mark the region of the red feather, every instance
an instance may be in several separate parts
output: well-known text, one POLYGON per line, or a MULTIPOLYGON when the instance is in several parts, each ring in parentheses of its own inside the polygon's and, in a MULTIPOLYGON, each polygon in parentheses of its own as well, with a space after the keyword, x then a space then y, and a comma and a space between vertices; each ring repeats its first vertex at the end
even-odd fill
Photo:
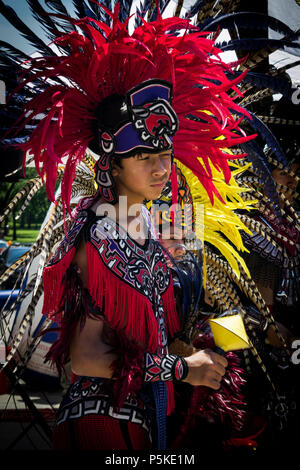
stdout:
POLYGON ((219 51, 208 37, 208 33, 199 32, 189 20, 178 18, 163 18, 159 12, 156 20, 149 23, 145 21, 130 35, 127 29, 128 19, 122 24, 118 18, 119 4, 112 13, 105 6, 98 4, 112 19, 112 26, 88 17, 79 20, 60 15, 54 15, 82 28, 86 37, 74 31, 57 38, 56 43, 69 47, 70 53, 61 56, 32 58, 26 65, 22 86, 41 78, 46 81, 64 77, 68 84, 59 86, 49 83, 49 87, 25 105, 22 124, 18 123, 21 128, 40 114, 45 114, 23 147, 24 151, 31 150, 35 156, 36 165, 40 174, 46 176, 48 197, 53 201, 57 164, 66 156, 68 160, 62 182, 62 198, 64 207, 70 211, 69 204, 72 180, 76 166, 84 156, 87 147, 94 136, 95 109, 102 100, 113 93, 125 93, 140 82, 153 78, 165 79, 173 83, 173 107, 179 118, 179 129, 173 141, 175 157, 193 171, 205 188, 212 202, 214 193, 220 198, 214 185, 210 168, 210 163, 224 173, 225 179, 229 179, 228 155, 222 148, 235 146, 254 137, 245 137, 239 126, 240 120, 236 121, 231 114, 231 109, 243 116, 248 114, 233 101, 240 92, 235 88, 244 75, 230 81, 225 73, 232 70, 232 66, 223 62, 218 55, 219 51), (190 121, 186 116, 192 113, 201 118, 200 122, 190 121), (176 36, 169 31, 180 30, 183 34, 176 36), (237 94, 231 98, 227 92, 235 90, 237 94), (200 164, 198 157, 204 158, 204 165, 200 164), (220 135, 225 138, 216 140, 220 135))

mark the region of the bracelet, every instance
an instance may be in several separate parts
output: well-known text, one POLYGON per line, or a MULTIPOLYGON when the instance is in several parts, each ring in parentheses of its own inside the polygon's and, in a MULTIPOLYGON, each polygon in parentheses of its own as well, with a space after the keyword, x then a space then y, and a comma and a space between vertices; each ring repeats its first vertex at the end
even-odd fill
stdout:
POLYGON ((182 357, 173 354, 167 355, 160 355, 147 352, 144 355, 144 382, 157 381, 181 381, 185 379, 188 374, 188 366, 186 360, 182 357))
POLYGON ((184 357, 181 357, 177 356, 177 360, 173 365, 173 369, 172 373, 175 381, 182 381, 187 377, 189 369, 186 361, 184 357))

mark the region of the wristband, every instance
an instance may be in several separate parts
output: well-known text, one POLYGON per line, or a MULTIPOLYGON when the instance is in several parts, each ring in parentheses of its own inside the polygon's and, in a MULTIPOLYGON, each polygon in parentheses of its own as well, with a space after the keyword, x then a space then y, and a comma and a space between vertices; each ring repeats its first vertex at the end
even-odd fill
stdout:
POLYGON ((160 355, 147 352, 144 355, 144 382, 157 381, 181 381, 185 379, 188 373, 188 366, 184 358, 173 354, 167 355, 160 355))

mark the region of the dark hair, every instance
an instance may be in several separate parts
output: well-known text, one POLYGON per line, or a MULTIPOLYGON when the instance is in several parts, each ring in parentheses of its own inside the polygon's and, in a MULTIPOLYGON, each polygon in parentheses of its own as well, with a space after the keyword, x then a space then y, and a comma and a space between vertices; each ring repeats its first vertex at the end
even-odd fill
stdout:
POLYGON ((125 96, 114 94, 104 99, 99 105, 96 111, 98 129, 104 128, 113 132, 117 130, 120 126, 122 122, 126 122, 130 119, 127 108, 125 96))
POLYGON ((95 111, 96 119, 94 125, 94 138, 89 144, 89 148, 98 155, 100 153, 99 140, 99 130, 104 129, 109 130, 113 132, 119 127, 122 122, 128 121, 129 117, 126 103, 125 96, 114 94, 107 97, 101 101, 95 111))

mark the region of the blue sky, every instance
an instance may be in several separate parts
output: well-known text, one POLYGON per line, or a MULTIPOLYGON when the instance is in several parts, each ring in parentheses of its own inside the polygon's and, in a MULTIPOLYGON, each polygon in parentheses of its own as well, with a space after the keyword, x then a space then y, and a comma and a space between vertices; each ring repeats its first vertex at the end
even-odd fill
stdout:
MULTIPOLYGON (((49 42, 45 37, 43 30, 38 24, 34 18, 26 0, 2 0, 6 5, 12 7, 23 22, 37 34, 47 42, 49 42)), ((35 50, 21 34, 17 34, 15 28, 11 26, 7 20, 0 14, 0 39, 9 43, 10 43, 16 47, 21 49, 30 54, 34 52, 35 50)), ((64 0, 63 2, 70 12, 71 13, 74 11, 70 7, 72 4, 72 0, 64 0)), ((43 1, 40 2, 43 4, 43 1)))
MULTIPOLYGON (((37 34, 48 43, 50 42, 45 36, 43 30, 34 18, 26 0, 2 0, 5 4, 12 7, 20 18, 37 34)), ((2 15, 0 15, 0 39, 5 41, 21 49, 30 54, 34 52, 34 47, 29 44, 23 37, 21 34, 16 34, 16 31, 2 15)), ((74 9, 72 0, 63 0, 63 3, 71 15, 73 15, 74 9)), ((196 0, 185 0, 184 5, 188 8, 196 0)), ((171 0, 169 10, 172 16, 174 9, 174 1, 171 0)), ((133 5, 137 2, 139 5, 142 0, 134 0, 133 5)), ((45 6, 44 0, 40 0, 40 3, 45 6)), ((45 7, 46 11, 51 11, 49 7, 45 7)), ((98 0, 100 4, 102 0, 98 0)), ((170 16, 168 12, 166 16, 170 16)))
MULTIPOLYGON (((0 39, 7 42, 24 51, 28 54, 31 54, 35 52, 35 48, 19 34, 16 31, 1 14, 0 16, 0 39)), ((49 41, 45 36, 43 30, 34 18, 26 0, 2 0, 5 4, 12 7, 20 18, 37 34, 48 43, 49 41)), ((272 4, 276 4, 275 11, 277 14, 273 15, 281 19, 286 8, 285 16, 289 16, 283 20, 292 20, 291 26, 297 29, 300 21, 300 8, 295 2, 295 0, 269 0, 269 8, 272 4), (277 7, 284 3, 283 11, 277 7), (295 12, 291 9, 294 8, 295 12)), ((276 52, 272 61, 277 65, 285 65, 286 61, 294 61, 296 56, 291 56, 291 59, 286 53, 276 52)), ((293 81, 300 82, 300 66, 299 66, 289 71, 293 81)), ((64 4, 70 13, 73 14, 72 0, 63 0, 64 4)), ((188 8, 196 0, 184 0, 184 6, 188 8)), ((45 0, 40 0, 43 5, 45 0)), ((139 4, 141 0, 137 0, 139 4)), ((171 15, 174 11, 170 11, 171 15)), ((274 10, 270 12, 274 14, 274 10)), ((173 10, 172 5, 170 10, 173 10)))

